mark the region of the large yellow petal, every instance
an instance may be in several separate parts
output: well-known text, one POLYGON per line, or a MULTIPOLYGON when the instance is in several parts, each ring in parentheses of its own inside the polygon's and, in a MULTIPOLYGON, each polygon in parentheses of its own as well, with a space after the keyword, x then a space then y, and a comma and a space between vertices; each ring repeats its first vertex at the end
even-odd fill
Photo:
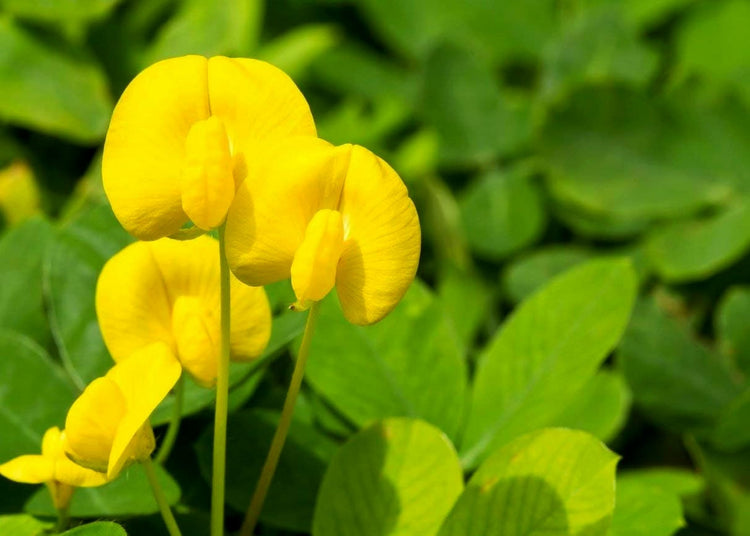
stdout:
POLYGON ((181 373, 181 367, 167 346, 159 342, 140 351, 112 368, 107 375, 119 388, 125 400, 126 410, 117 427, 111 449, 107 471, 108 478, 113 479, 129 461, 139 461, 149 457, 155 446, 154 436, 148 421, 151 414, 176 383, 181 373))
POLYGON ((54 463, 53 459, 42 455, 24 455, 15 458, 1 465, 0 466, 0 475, 16 482, 22 483, 37 484, 52 481, 54 476, 54 463))
POLYGON ((230 321, 230 340, 231 360, 236 361, 247 361, 260 356, 268 344, 271 334, 272 318, 270 306, 265 290, 261 287, 251 287, 239 281, 235 276, 231 274, 230 287, 231 312, 230 321))
POLYGON ((78 464, 102 473, 107 471, 111 450, 119 424, 124 417, 127 409, 127 402, 117 384, 110 377, 106 376, 93 380, 69 409, 66 420, 64 449, 67 455, 78 464))
POLYGON ((185 157, 185 141, 192 124, 209 117, 209 107, 206 57, 186 56, 161 61, 145 69, 128 86, 115 107, 105 142, 102 165, 104 188, 119 222, 131 233, 144 241, 170 235, 176 231, 188 220, 181 207, 180 177, 185 157))
POLYGON ((240 58, 230 58, 218 56, 208 59, 208 82, 211 114, 220 117, 226 126, 237 161, 237 183, 242 181, 249 171, 251 175, 257 161, 263 157, 262 147, 273 140, 294 136, 317 136, 312 114, 304 97, 292 80, 284 72, 270 64, 259 60, 240 58))
MULTIPOLYGON (((82 487, 91 487, 103 485, 108 482, 106 475, 83 467, 72 462, 66 455, 64 449, 66 435, 64 431, 60 431, 56 426, 48 430, 43 438, 42 449, 43 454, 54 462, 54 480, 59 483, 69 486, 82 487)), ((64 496, 65 492, 63 488, 58 495, 64 496)))
POLYGON ((295 253, 303 240, 308 224, 317 211, 324 209, 337 209, 350 154, 350 146, 334 147, 318 138, 290 138, 270 147, 258 164, 258 171, 240 186, 227 218, 226 229, 227 256, 231 269, 240 280, 250 285, 259 286, 288 278, 295 253))
POLYGON ((402 298, 415 276, 420 254, 421 236, 417 212, 404 184, 395 171, 384 161, 362 147, 354 146, 340 202, 339 209, 343 216, 345 231, 344 251, 339 262, 336 280, 336 288, 346 319, 355 324, 364 325, 376 322, 390 312, 402 298))
POLYGON ((160 242, 150 243, 140 242, 129 245, 110 259, 105 265, 98 279, 96 293, 96 307, 100 328, 107 347, 114 360, 118 362, 128 357, 145 346, 160 341, 169 345, 176 351, 171 322, 172 298, 161 271, 161 266, 152 251, 160 242))
POLYGON ((173 311, 173 328, 177 344, 179 360, 182 365, 193 377, 200 384, 205 387, 213 387, 217 376, 219 358, 221 350, 220 313, 212 302, 210 309, 200 297, 190 296, 180 296, 176 299, 173 311))

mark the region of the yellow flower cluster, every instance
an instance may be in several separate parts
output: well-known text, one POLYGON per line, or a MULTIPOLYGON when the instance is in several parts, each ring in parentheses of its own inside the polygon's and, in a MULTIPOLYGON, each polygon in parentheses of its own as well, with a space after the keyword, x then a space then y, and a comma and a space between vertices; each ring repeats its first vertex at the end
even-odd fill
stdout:
POLYGON ((363 147, 346 145, 336 147, 318 137, 308 103, 290 78, 278 69, 260 60, 188 56, 158 62, 140 73, 125 90, 114 111, 105 143, 102 167, 105 192, 120 223, 139 240, 114 256, 101 271, 96 291, 96 309, 104 341, 116 364, 106 375, 91 382, 69 410, 64 433, 53 427, 45 436, 41 455, 23 456, 0 466, 0 474, 21 482, 48 482, 58 508, 66 508, 73 486, 94 486, 115 478, 127 464, 149 458, 156 445, 148 418, 185 371, 201 386, 214 387, 222 345, 220 259, 231 267, 229 349, 232 360, 250 360, 260 355, 270 338, 271 312, 262 285, 289 278, 297 299, 291 308, 302 311, 323 298, 335 287, 346 319, 361 326, 379 321, 395 307, 414 278, 419 258, 421 235, 416 211, 399 176, 387 163, 363 147), (219 228, 223 249, 215 239, 202 233, 219 228))

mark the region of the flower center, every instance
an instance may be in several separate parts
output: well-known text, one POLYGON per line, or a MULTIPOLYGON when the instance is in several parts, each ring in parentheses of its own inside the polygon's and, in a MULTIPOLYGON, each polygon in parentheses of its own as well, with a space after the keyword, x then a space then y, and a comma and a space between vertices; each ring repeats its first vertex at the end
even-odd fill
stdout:
POLYGON ((305 236, 294 257, 291 268, 291 281, 298 301, 291 307, 296 310, 306 310, 313 301, 318 301, 325 297, 335 284, 337 266, 343 250, 344 240, 344 227, 341 213, 334 210, 324 209, 315 213, 306 229, 305 236))
POLYGON ((204 230, 210 230, 221 225, 233 200, 235 192, 235 181, 233 173, 234 162, 232 157, 229 138, 223 121, 218 116, 212 116, 207 119, 194 123, 189 131, 185 144, 186 155, 180 182, 182 209, 195 225, 204 230))

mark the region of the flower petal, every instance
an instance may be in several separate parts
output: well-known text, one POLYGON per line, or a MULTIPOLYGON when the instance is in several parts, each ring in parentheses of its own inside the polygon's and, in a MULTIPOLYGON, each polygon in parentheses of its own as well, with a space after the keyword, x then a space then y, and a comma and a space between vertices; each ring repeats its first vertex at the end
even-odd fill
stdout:
POLYGON ((239 281, 235 276, 231 274, 230 287, 231 291, 230 298, 231 302, 230 331, 231 360, 236 361, 247 361, 260 356, 268 344, 271 334, 272 318, 270 306, 265 290, 261 287, 251 287, 239 281))
POLYGON ((199 56, 186 56, 161 61, 143 70, 127 87, 114 110, 105 142, 102 165, 103 184, 115 214, 125 229, 140 239, 151 240, 174 233, 188 220, 181 206, 180 176, 185 156, 185 141, 192 124, 209 117, 209 107, 206 58, 199 56))
POLYGON ((78 465, 101 472, 106 472, 112 446, 117 429, 126 412, 126 400, 118 386, 109 376, 94 379, 72 405, 67 414, 64 450, 78 465))
MULTIPOLYGON (((208 83, 211 114, 219 117, 225 122, 235 155, 241 155, 242 163, 237 167, 252 166, 262 156, 261 147, 272 140, 293 136, 316 136, 314 121, 306 100, 289 76, 271 64, 259 60, 218 56, 208 59, 208 83)), ((239 181, 245 178, 245 173, 240 172, 239 181)))
POLYGON ((16 482, 22 483, 37 484, 52 481, 54 476, 54 462, 51 458, 41 455, 24 455, 15 458, 1 465, 0 466, 0 475, 16 482))
POLYGON ((178 380, 182 370, 180 365, 168 347, 159 342, 140 351, 112 368, 107 375, 119 388, 126 402, 126 412, 118 424, 111 450, 107 472, 107 476, 111 479, 117 476, 126 463, 133 460, 142 460, 149 456, 155 447, 154 438, 148 420, 151 414, 166 396, 178 380))
POLYGON ((138 242, 130 245, 112 257, 105 265, 98 279, 96 293, 96 307, 100 328, 107 347, 114 360, 119 362, 145 346, 160 341, 172 346, 175 351, 171 319, 172 304, 170 291, 167 287, 158 262, 152 250, 160 241, 152 243, 138 242))
POLYGON ((420 227, 416 210, 400 177, 387 163, 363 147, 354 145, 338 211, 342 213, 346 232, 344 250, 338 265, 336 281, 337 292, 346 318, 352 323, 362 325, 371 324, 381 319, 393 309, 405 293, 415 276, 420 254, 421 240, 420 227))
POLYGON ((295 253, 302 242, 309 222, 319 209, 337 209, 349 158, 350 146, 335 147, 318 138, 290 138, 270 147, 259 164, 258 172, 240 185, 227 218, 226 231, 227 256, 231 269, 240 280, 250 285, 259 286, 288 278, 295 253))
POLYGON ((205 387, 213 387, 216 380, 221 349, 221 334, 219 313, 215 306, 209 309, 199 297, 189 296, 178 296, 175 302, 172 315, 173 329, 175 335, 180 363, 193 377, 199 384, 205 387))

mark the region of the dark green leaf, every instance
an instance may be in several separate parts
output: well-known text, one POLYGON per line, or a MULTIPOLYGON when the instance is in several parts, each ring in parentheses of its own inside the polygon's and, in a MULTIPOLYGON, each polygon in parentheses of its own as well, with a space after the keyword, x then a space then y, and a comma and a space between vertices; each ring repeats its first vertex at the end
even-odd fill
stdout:
POLYGON ((675 493, 652 485, 648 480, 642 481, 638 475, 630 475, 626 472, 617 479, 616 496, 616 506, 612 522, 610 536, 640 536, 646 534, 650 536, 670 536, 685 524, 682 514, 682 507, 679 496, 675 493))
POLYGON ((750 287, 732 287, 724 296, 718 306, 714 322, 721 349, 741 371, 750 377, 750 330, 748 324, 750 317, 750 287))
POLYGON ((70 22, 74 21, 78 22, 101 18, 107 14, 120 0, 56 0, 52 2, 45 0, 0 0, 0 6, 4 12, 23 18, 58 23, 63 21, 70 22))

